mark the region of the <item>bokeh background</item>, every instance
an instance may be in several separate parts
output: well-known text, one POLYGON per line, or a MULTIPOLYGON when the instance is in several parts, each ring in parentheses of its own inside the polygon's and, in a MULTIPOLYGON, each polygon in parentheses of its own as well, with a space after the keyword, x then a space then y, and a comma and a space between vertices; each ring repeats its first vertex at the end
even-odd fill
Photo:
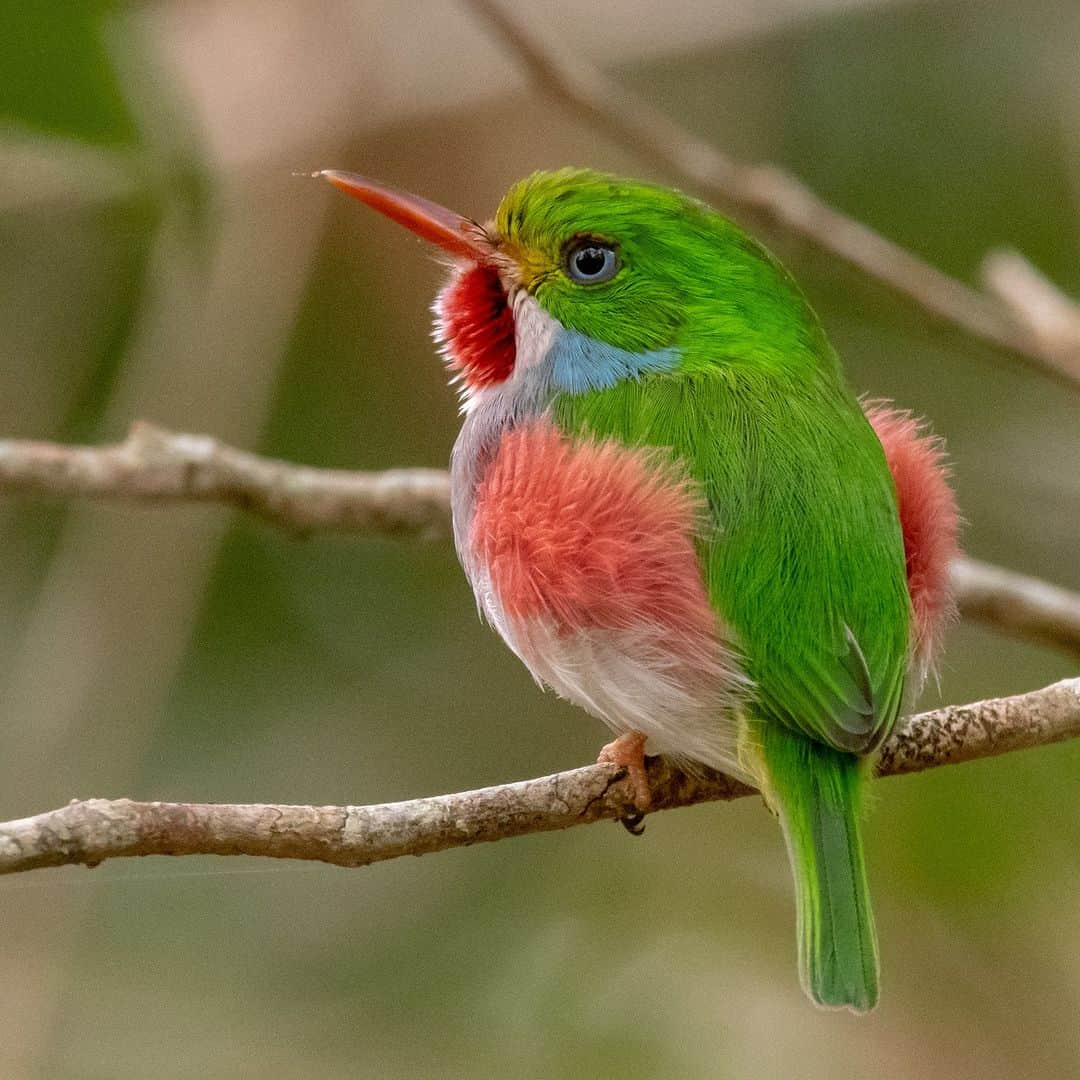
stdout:
MULTIPOLYGON (((609 824, 355 870, 204 859, 109 863, 0 880, 0 1075, 6 1078, 357 1077, 952 1077, 1080 1076, 1080 743, 882 783, 867 838, 884 962, 882 1007, 867 1019, 814 1012, 796 985, 791 888, 779 830, 755 800, 652 817, 641 841, 609 824)), ((446 462, 457 412, 429 343, 427 306, 441 273, 419 243, 326 187, 291 172, 331 166, 364 170, 483 218, 512 180, 535 168, 576 162, 666 179, 537 96, 475 15, 452 1, 171 0, 139 4, 0 0, 0 435, 94 442, 118 439, 138 417, 308 464, 369 468, 446 462)), ((604 736, 599 724, 537 689, 481 623, 448 544, 315 536, 302 541, 220 507, 156 509, 17 497, 0 503, 0 818, 23 816, 80 796, 327 803, 384 801, 496 783, 588 762, 604 736)), ((1080 12, 1072 0, 987 3, 795 0, 594 4, 536 0, 521 14, 739 158, 783 163, 836 204, 969 280, 989 247, 1016 246, 1073 294, 1080 289, 1080 12)), ((801 244, 769 236, 818 307, 858 387, 925 413, 950 443, 970 553, 1079 588, 1080 414, 1075 394, 938 325, 801 244)), ((1077 671, 1068 657, 961 624, 925 705, 1032 689, 1077 671)))

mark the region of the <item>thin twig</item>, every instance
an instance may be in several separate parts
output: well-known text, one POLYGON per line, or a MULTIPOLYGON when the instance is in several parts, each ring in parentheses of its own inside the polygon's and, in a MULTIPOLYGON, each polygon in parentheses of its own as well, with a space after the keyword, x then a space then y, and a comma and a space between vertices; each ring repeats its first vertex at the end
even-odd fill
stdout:
MULTIPOLYGON (((450 483, 445 471, 430 469, 403 469, 374 473, 304 467, 247 453, 204 435, 176 434, 140 421, 123 443, 101 447, 75 446, 36 441, 0 440, 0 492, 23 492, 166 503, 194 501, 234 505, 294 532, 333 531, 372 535, 449 535, 450 483)), ((952 570, 961 613, 1021 636, 1055 646, 1080 657, 1080 594, 974 560, 958 559, 952 570)))
POLYGON ((1013 251, 993 251, 985 258, 982 268, 982 278, 987 291, 998 298, 1011 312, 1014 318, 1026 327, 1032 338, 1039 341, 1045 353, 1056 357, 1056 363, 1073 378, 1080 381, 1080 305, 1063 293, 1023 256, 1013 251))
POLYGON ((735 161, 603 74, 582 55, 570 53, 526 28, 498 0, 467 0, 468 5, 490 27, 536 84, 558 102, 617 143, 661 169, 667 176, 710 199, 753 215, 767 225, 777 226, 833 255, 910 300, 940 320, 958 326, 976 338, 1014 354, 1033 367, 1075 387, 1080 380, 1080 349, 1074 341, 1045 339, 1012 305, 1004 306, 828 204, 794 176, 773 165, 748 166, 735 161))
POLYGON ((450 509, 448 477, 443 470, 412 468, 373 473, 305 467, 254 455, 230 446, 210 436, 174 433, 144 422, 136 422, 124 442, 101 447, 73 446, 40 441, 0 440, 0 491, 47 493, 57 495, 131 500, 151 503, 208 502, 231 504, 294 532, 335 531, 389 535, 447 533, 450 509))
MULTIPOLYGON (((632 793, 617 766, 595 765, 540 778, 467 792, 380 805, 335 807, 163 803, 89 799, 22 820, 0 824, 0 874, 70 864, 96 865, 108 858, 143 855, 251 855, 320 861, 350 867, 626 816, 632 812, 632 793)), ((884 748, 879 771, 885 775, 903 774, 1080 737, 1080 679, 1071 679, 1023 695, 931 711, 904 720, 884 748)), ((650 759, 649 770, 654 809, 660 810, 754 794, 753 789, 719 774, 696 778, 684 774, 662 759, 650 759)))
POLYGON ((958 558, 952 565, 952 583, 964 618, 983 622, 1019 638, 1037 641, 1063 649, 1075 657, 1080 658, 1080 595, 1041 580, 974 559, 958 558))

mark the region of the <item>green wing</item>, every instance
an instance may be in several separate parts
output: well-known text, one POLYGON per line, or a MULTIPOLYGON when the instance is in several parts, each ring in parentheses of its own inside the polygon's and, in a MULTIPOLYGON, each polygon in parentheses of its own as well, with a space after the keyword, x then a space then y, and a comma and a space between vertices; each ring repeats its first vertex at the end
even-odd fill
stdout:
POLYGON ((811 377, 719 366, 709 370, 627 380, 610 389, 556 399, 554 418, 567 433, 588 433, 626 443, 669 448, 702 487, 710 512, 711 526, 700 542, 702 567, 711 600, 743 652, 747 671, 757 684, 757 713, 834 748, 853 753, 868 753, 887 736, 899 709, 907 658, 910 611, 894 486, 878 441, 855 400, 827 374, 811 377))

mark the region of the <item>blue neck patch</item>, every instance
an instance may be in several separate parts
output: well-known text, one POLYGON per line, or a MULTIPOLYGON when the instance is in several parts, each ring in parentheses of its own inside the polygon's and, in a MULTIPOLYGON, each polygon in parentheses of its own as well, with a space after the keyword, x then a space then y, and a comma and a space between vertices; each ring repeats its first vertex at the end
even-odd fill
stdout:
POLYGON ((675 369, 680 358, 680 351, 674 347, 639 353, 631 352, 597 340, 574 330, 561 328, 556 335, 546 358, 551 365, 553 383, 560 390, 574 394, 610 388, 622 380, 636 378, 650 373, 669 372, 675 369))

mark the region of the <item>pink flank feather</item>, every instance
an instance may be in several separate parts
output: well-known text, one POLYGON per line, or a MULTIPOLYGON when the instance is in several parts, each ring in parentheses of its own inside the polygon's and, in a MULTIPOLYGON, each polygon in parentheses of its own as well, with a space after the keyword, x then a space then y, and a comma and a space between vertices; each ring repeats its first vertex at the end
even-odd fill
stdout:
POLYGON ((737 750, 739 705, 750 688, 723 624, 708 601, 694 542, 704 523, 704 505, 686 476, 657 449, 630 449, 614 441, 568 440, 549 422, 541 420, 507 431, 477 489, 469 538, 469 559, 481 608, 539 681, 603 719, 616 733, 637 732, 647 736, 650 753, 668 754, 690 767, 698 762, 742 776, 737 750))
POLYGON ((515 619, 541 616, 553 620, 562 633, 591 628, 626 629, 645 622, 699 638, 714 638, 717 618, 708 602, 693 541, 700 527, 702 504, 685 477, 654 450, 630 450, 614 442, 568 441, 550 423, 540 422, 508 432, 478 490, 471 536, 474 550, 486 567, 506 614, 515 619))
POLYGON ((907 579, 914 615, 913 650, 916 661, 926 669, 932 667, 944 630, 956 611, 950 587, 949 567, 951 561, 958 553, 959 515, 953 493, 947 481, 948 473, 943 445, 939 439, 921 432, 919 421, 910 414, 879 401, 864 402, 867 417, 881 442, 895 483, 906 558, 907 579))

